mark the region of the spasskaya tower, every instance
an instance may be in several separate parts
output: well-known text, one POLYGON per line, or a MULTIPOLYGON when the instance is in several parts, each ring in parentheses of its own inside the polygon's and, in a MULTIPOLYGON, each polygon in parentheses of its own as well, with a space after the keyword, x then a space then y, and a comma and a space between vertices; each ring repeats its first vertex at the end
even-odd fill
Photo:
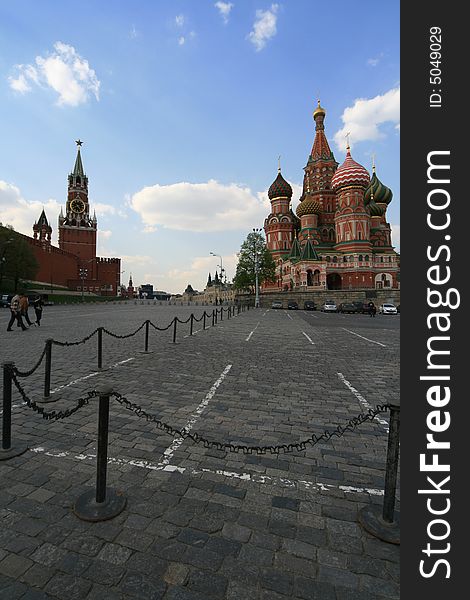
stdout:
POLYGON ((77 155, 73 171, 68 175, 68 190, 65 217, 61 208, 61 212, 58 221, 58 243, 60 249, 74 254, 78 257, 80 262, 90 261, 96 257, 97 224, 96 215, 90 216, 90 208, 88 198, 88 178, 84 171, 81 156, 82 140, 77 140, 77 155))

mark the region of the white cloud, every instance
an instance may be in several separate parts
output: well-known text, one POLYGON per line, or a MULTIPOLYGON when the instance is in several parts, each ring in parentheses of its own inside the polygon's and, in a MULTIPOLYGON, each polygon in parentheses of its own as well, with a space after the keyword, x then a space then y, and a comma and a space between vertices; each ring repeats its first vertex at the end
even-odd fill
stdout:
POLYGON ((10 225, 17 231, 29 236, 33 236, 33 224, 39 217, 43 209, 53 230, 52 240, 55 243, 57 239, 57 220, 62 205, 54 199, 50 199, 45 202, 35 201, 28 201, 23 198, 19 188, 12 184, 0 180, 0 209, 1 221, 3 225, 10 225))
POLYGON ((175 22, 177 27, 183 27, 183 26, 185 22, 185 18, 183 14, 180 14, 175 17, 175 22))
POLYGON ((140 34, 138 30, 136 28, 134 24, 133 24, 129 33, 129 38, 132 39, 136 39, 140 34))
POLYGON ((369 99, 362 98, 355 100, 354 105, 345 109, 341 118, 344 124, 342 128, 334 136, 335 142, 339 150, 345 150, 345 136, 349 131, 351 144, 363 141, 374 141, 383 138, 384 134, 380 129, 380 125, 388 122, 393 123, 396 127, 399 122, 400 116, 400 87, 390 89, 385 94, 369 99))
POLYGON ((367 60, 367 64, 372 67, 376 67, 380 62, 384 55, 385 54, 381 53, 377 56, 372 58, 370 58, 367 60))
POLYGON ((35 60, 35 65, 15 65, 17 76, 8 78, 10 86, 13 90, 23 94, 32 90, 32 84, 54 90, 58 95, 57 105, 77 106, 88 101, 91 94, 99 101, 100 82, 95 72, 89 65, 88 61, 80 56, 74 47, 58 41, 54 45, 54 51, 45 57, 37 56, 35 60))
POLYGON ((224 185, 212 179, 205 183, 188 183, 184 182, 167 185, 155 185, 144 188, 133 195, 130 201, 130 205, 140 216, 146 228, 160 226, 174 230, 203 232, 216 231, 245 230, 264 222, 266 211, 269 206, 266 193, 253 194, 251 190, 238 184, 232 184, 224 185))
POLYGON ((185 44, 185 38, 184 36, 180 36, 178 39, 178 43, 180 46, 185 44))
POLYGON ((256 18, 253 25, 253 29, 247 36, 250 41, 255 47, 256 51, 262 50, 265 46, 268 40, 275 36, 277 32, 277 13, 279 6, 278 4, 272 4, 270 9, 265 11, 261 10, 256 10, 256 18))
POLYGON ((227 2, 219 1, 214 4, 214 5, 218 10, 223 20, 224 24, 228 23, 230 13, 233 7, 233 3, 227 2))

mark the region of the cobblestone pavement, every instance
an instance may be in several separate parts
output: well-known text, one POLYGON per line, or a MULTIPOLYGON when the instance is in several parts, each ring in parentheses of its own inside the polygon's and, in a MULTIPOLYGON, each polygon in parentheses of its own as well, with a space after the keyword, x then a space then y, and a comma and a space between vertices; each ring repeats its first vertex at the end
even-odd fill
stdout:
MULTIPOLYGON (((387 435, 387 413, 345 435, 301 452, 258 455, 209 450, 189 440, 174 439, 112 400, 111 404, 108 458, 108 486, 125 493, 128 505, 117 518, 96 524, 79 520, 71 510, 77 498, 96 483, 97 399, 64 421, 46 421, 25 406, 14 389, 12 436, 27 443, 29 450, 22 455, 0 463, 0 599, 80 599, 251 600, 379 600, 399 598, 399 547, 376 540, 357 524, 358 510, 371 503, 382 505, 387 435)), ((97 369, 97 336, 78 346, 52 348, 52 390, 55 401, 44 405, 48 411, 70 407, 88 391, 109 383, 123 396, 174 427, 189 427, 209 439, 248 445, 275 445, 296 442, 337 426, 373 406, 395 400, 399 389, 399 316, 340 315, 314 312, 255 309, 224 320, 202 332, 202 321, 194 324, 194 336, 189 336, 189 324, 178 325, 176 345, 172 343, 173 329, 160 333, 150 328, 149 354, 144 354, 144 330, 127 340, 103 336, 103 371, 97 369)), ((100 325, 118 334, 129 334, 148 318, 162 328, 176 316, 186 320, 192 312, 199 318, 205 308, 137 304, 45 307, 42 327, 5 332, 9 311, 0 311, 1 360, 14 360, 19 370, 28 370, 39 357, 46 339, 80 340, 100 325)), ((44 365, 30 377, 20 380, 31 399, 42 400, 44 365)))

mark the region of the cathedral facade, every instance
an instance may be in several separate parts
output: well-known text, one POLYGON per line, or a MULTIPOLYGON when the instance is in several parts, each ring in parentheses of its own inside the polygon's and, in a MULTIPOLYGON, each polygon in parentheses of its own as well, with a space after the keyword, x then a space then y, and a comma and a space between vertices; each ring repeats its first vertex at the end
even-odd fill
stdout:
POLYGON ((58 247, 53 246, 51 242, 52 228, 49 223, 44 210, 33 226, 33 238, 26 237, 33 250, 39 265, 39 269, 36 278, 37 282, 44 284, 45 288, 57 285, 66 287, 74 291, 91 293, 101 295, 116 295, 120 286, 121 258, 101 258, 96 256, 96 248, 98 229, 96 215, 91 213, 88 197, 88 179, 83 168, 80 149, 82 142, 77 140, 77 154, 73 170, 68 177, 68 188, 65 214, 62 208, 58 220, 58 247))
POLYGON ((313 146, 304 170, 303 191, 295 214, 291 208, 292 188, 279 171, 277 177, 267 192, 271 203, 271 212, 265 220, 264 227, 266 242, 276 264, 276 278, 274 282, 264 282, 264 290, 294 290, 299 291, 373 289, 397 289, 399 285, 399 256, 392 247, 391 229, 386 217, 387 208, 392 199, 392 191, 378 179, 374 165, 372 178, 365 168, 353 159, 348 143, 346 158, 342 165, 338 165, 330 148, 324 130, 325 110, 319 104, 313 114, 316 130, 313 146))

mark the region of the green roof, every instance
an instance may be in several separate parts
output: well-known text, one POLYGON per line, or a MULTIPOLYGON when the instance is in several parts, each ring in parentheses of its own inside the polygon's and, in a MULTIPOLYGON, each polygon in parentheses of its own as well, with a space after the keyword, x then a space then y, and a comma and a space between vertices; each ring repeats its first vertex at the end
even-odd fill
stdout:
POLYGON ((295 238, 291 248, 291 253, 290 251, 289 259, 299 259, 301 255, 301 249, 298 241, 297 238, 295 238))
POLYGON ((81 158, 80 149, 81 148, 78 148, 77 155, 74 167, 73 174, 77 176, 77 175, 84 176, 84 172, 81 158))
POLYGON ((312 244, 310 239, 307 239, 307 241, 302 250, 301 256, 301 260, 310 260, 308 261, 315 260, 315 261, 319 260, 318 256, 312 244))

